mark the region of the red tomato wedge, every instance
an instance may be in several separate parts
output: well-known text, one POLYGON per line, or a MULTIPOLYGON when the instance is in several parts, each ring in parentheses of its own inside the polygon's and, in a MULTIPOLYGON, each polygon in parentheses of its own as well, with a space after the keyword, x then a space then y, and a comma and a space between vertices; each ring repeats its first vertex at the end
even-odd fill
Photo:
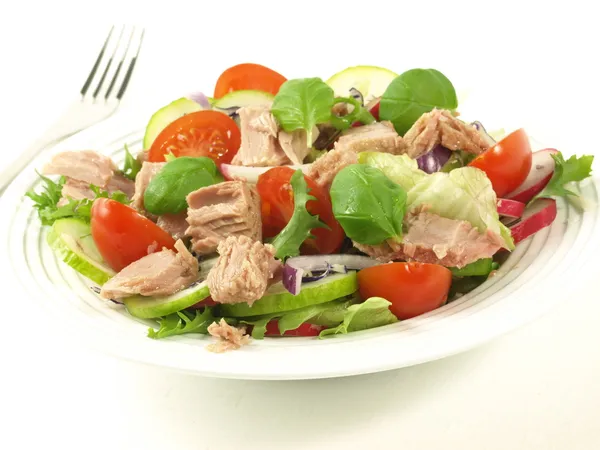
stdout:
POLYGON ((282 335, 279 333, 278 323, 275 319, 267 323, 265 336, 275 337, 278 336, 297 336, 295 337, 304 336, 306 337, 311 336, 318 336, 321 331, 326 328, 326 327, 305 323, 302 324, 297 328, 293 330, 288 330, 282 335))
POLYGON ((130 264, 155 251, 161 251, 163 247, 174 249, 175 239, 151 221, 132 208, 111 199, 101 198, 94 201, 91 212, 91 230, 94 241, 101 255, 113 270, 118 272, 130 264))
POLYGON ((532 154, 528 137, 523 129, 518 129, 481 154, 470 163, 469 166, 478 168, 485 172, 490 180, 498 198, 500 198, 513 191, 523 183, 527 177, 530 171, 532 163, 532 154))
POLYGON ((230 162, 239 149, 241 141, 241 134, 235 121, 225 114, 215 111, 204 110, 187 114, 177 119, 167 126, 156 138, 149 151, 148 158, 149 162, 164 162, 166 154, 171 153, 176 156, 184 156, 197 157, 204 156, 212 158, 217 164, 230 162))
POLYGON ((231 92, 242 90, 258 90, 270 93, 274 95, 278 92, 280 87, 287 79, 277 72, 262 65, 249 63, 244 63, 226 69, 219 77, 216 84, 214 94, 214 98, 218 99, 231 92))
MULTIPOLYGON (((293 214, 294 208, 293 191, 289 181, 295 172, 291 167, 274 167, 258 177, 257 189, 261 198, 261 212, 263 228, 263 238, 274 237, 286 226, 293 214)), ((340 247, 344 238, 344 231, 333 215, 331 202, 328 193, 320 187, 311 179, 304 175, 310 194, 317 199, 306 202, 308 212, 319 217, 330 229, 320 228, 311 230, 316 239, 309 239, 303 244, 302 251, 306 254, 328 254, 336 252, 340 247)))
POLYGON ((390 311, 401 320, 408 319, 436 309, 446 302, 452 279, 452 274, 450 270, 440 265, 411 262, 397 262, 399 263, 384 264, 364 269, 358 272, 359 293, 363 299, 374 297, 381 297, 391 302, 390 311))

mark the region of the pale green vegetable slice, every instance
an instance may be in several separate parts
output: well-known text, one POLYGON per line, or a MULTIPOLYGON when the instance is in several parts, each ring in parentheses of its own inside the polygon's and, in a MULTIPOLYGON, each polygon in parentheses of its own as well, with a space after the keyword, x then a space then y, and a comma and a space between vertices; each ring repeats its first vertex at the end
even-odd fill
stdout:
POLYGON ((182 310, 192 306, 210 296, 209 291, 206 281, 195 283, 187 288, 174 294, 166 296, 145 296, 137 295, 129 297, 123 299, 124 304, 131 315, 140 318, 154 318, 168 315, 182 310))

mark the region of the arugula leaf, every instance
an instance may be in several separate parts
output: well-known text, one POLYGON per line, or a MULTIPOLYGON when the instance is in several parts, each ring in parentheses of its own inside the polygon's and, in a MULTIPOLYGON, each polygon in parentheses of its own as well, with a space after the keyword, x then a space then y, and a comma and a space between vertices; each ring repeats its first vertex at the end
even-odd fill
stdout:
POLYGON ((42 225, 48 226, 55 222, 49 216, 56 210, 57 206, 56 206, 62 197, 62 188, 65 182, 65 177, 61 177, 57 183, 46 177, 38 173, 44 184, 42 192, 38 193, 32 190, 27 192, 25 195, 35 202, 33 206, 37 209, 42 225))
POLYGON ((532 203, 538 198, 551 197, 562 197, 577 196, 577 194, 565 188, 565 185, 571 182, 579 182, 590 176, 592 171, 593 155, 586 155, 579 157, 573 155, 566 161, 561 152, 551 155, 555 162, 555 168, 552 177, 544 189, 529 202, 532 203))
POLYGON ((280 88, 274 99, 271 111, 284 131, 289 132, 300 129, 306 130, 307 136, 307 146, 310 147, 313 141, 312 137, 313 127, 322 123, 328 122, 332 115, 331 110, 334 104, 334 92, 326 83, 319 78, 305 78, 286 81, 280 88))
POLYGON ((321 338, 332 335, 341 334, 373 328, 397 322, 398 320, 389 309, 391 302, 381 297, 371 297, 362 303, 350 306, 347 310, 342 323, 338 327, 322 330, 319 336, 321 338))
POLYGON ((294 211, 290 220, 286 226, 278 235, 274 237, 271 243, 276 249, 276 257, 282 260, 291 256, 298 256, 300 247, 307 238, 312 238, 311 230, 318 228, 328 228, 328 226, 319 220, 318 216, 314 216, 309 213, 306 208, 307 201, 317 199, 308 194, 308 188, 302 171, 299 169, 291 176, 290 183, 293 191, 294 203, 294 211))
POLYGON ((387 239, 391 238, 400 242, 403 234, 402 226, 406 208, 407 192, 399 185, 390 180, 381 170, 362 164, 355 164, 346 167, 339 172, 334 179, 330 192, 334 215, 350 239, 363 244, 372 245, 379 244, 387 239))
POLYGON ((122 171, 124 176, 131 180, 135 180, 136 176, 141 169, 142 165, 130 152, 127 144, 124 145, 125 155, 124 167, 122 171))
POLYGON ((188 207, 186 198, 189 193, 201 188, 222 182, 223 178, 219 172, 215 163, 210 157, 178 157, 166 163, 160 171, 149 183, 144 193, 144 206, 147 211, 156 215, 161 215, 169 213, 174 214, 184 210, 188 207))
POLYGON ((451 82, 440 72, 434 69, 412 69, 403 73, 393 80, 387 88, 381 99, 379 115, 381 120, 387 120, 392 122, 397 132, 401 135, 405 134, 421 115, 437 108, 453 110, 459 106, 455 90, 451 82))
POLYGON ((179 312, 165 316, 159 320, 159 331, 152 328, 148 328, 148 337, 155 339, 160 339, 171 336, 191 333, 208 334, 207 329, 216 319, 209 307, 202 310, 197 310, 193 313, 179 312))

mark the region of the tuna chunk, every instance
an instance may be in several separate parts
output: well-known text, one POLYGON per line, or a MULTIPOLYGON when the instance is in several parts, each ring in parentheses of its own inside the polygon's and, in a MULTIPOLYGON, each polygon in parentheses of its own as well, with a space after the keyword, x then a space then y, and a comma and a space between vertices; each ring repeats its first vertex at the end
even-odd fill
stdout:
POLYGON ((338 148, 328 152, 313 163, 310 168, 308 176, 316 182, 320 186, 328 190, 331 186, 333 180, 339 171, 350 165, 359 163, 357 154, 353 151, 338 148))
POLYGON ((240 108, 238 112, 240 118, 241 138, 241 145, 239 151, 232 160, 232 164, 246 166, 276 166, 288 164, 290 160, 280 146, 277 139, 279 130, 278 125, 268 106, 253 106, 240 108))
POLYGON ((251 305, 263 296, 271 280, 275 278, 281 267, 281 263, 274 258, 275 250, 272 245, 259 242, 245 236, 229 237, 218 245, 219 257, 215 265, 208 274, 207 281, 211 297, 217 303, 240 303, 245 302, 251 305))
POLYGON ((148 296, 170 295, 188 287, 198 279, 198 262, 185 246, 182 241, 178 240, 175 245, 177 253, 169 249, 150 254, 130 264, 102 286, 101 295, 106 298, 116 299, 138 294, 148 296))
POLYGON ((182 239, 185 237, 188 224, 186 220, 187 216, 187 211, 183 211, 183 212, 175 214, 165 214, 158 217, 157 221, 157 225, 165 231, 172 235, 174 239, 182 239))
POLYGON ((249 344, 250 337, 246 333, 246 329, 244 326, 237 328, 230 325, 222 318, 219 323, 214 322, 209 326, 207 330, 210 335, 219 339, 216 343, 207 345, 207 349, 215 353, 222 353, 231 350, 239 349, 241 346, 249 344))
MULTIPOLYGON (((289 160, 288 164, 301 165, 311 149, 307 145, 307 133, 303 130, 297 130, 290 133, 283 131, 279 131, 278 138, 279 144, 289 160)), ((312 136, 313 142, 318 138, 319 131, 317 127, 314 127, 312 136)))
POLYGON ((162 162, 157 163, 147 162, 143 162, 142 166, 135 179, 135 192, 133 196, 131 206, 140 212, 145 213, 143 199, 144 193, 148 185, 154 176, 163 168, 166 163, 162 162))
POLYGON ((208 254, 216 251, 219 243, 229 236, 246 236, 256 241, 262 240, 262 230, 260 206, 260 198, 255 188, 242 181, 229 181, 198 189, 187 196, 188 207, 187 220, 189 225, 185 234, 191 237, 193 250, 199 254, 208 254))
POLYGON ((363 151, 382 152, 396 154, 400 154, 405 153, 406 145, 402 137, 397 134, 390 122, 375 122, 375 123, 358 127, 351 128, 343 133, 334 146, 335 149, 348 150, 358 153, 363 151))
POLYGON ((81 151, 67 151, 56 154, 48 164, 43 169, 43 174, 61 175, 72 179, 77 180, 103 188, 106 187, 117 169, 116 165, 109 157, 90 150, 83 150, 81 151))
POLYGON ((422 155, 427 153, 439 144, 451 150, 461 150, 471 153, 478 154, 486 150, 489 146, 485 140, 473 126, 469 125, 453 116, 449 111, 445 110, 434 109, 431 112, 423 114, 405 135, 404 139, 409 148, 407 152, 410 157, 415 159, 422 155))
POLYGON ((481 233, 468 222, 444 218, 434 214, 422 211, 408 215, 405 221, 408 231, 401 244, 392 241, 388 241, 378 245, 371 246, 354 243, 355 247, 373 257, 383 262, 402 260, 439 264, 449 267, 462 267, 479 259, 492 257, 504 244, 500 237, 489 231, 481 233))
POLYGON ((116 173, 111 179, 106 187, 106 189, 109 193, 113 193, 117 191, 121 191, 130 199, 133 197, 135 189, 135 185, 133 181, 127 178, 119 173, 116 173))

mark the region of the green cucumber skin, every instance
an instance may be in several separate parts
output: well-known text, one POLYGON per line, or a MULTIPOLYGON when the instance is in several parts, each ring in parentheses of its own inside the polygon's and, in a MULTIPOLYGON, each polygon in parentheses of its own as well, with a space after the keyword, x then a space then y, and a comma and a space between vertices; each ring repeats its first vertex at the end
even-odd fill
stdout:
POLYGON ((358 290, 358 284, 356 272, 350 272, 342 276, 335 276, 336 280, 327 280, 327 282, 313 282, 316 284, 309 285, 304 287, 299 294, 295 296, 287 291, 267 294, 257 301, 251 306, 246 303, 228 304, 224 304, 220 306, 221 315, 229 317, 249 317, 278 312, 289 311, 311 305, 324 303, 352 294, 358 290), (336 283, 336 289, 332 290, 331 283, 336 283))
POLYGON ((131 315, 138 318, 147 319, 155 318, 172 314, 192 306, 210 295, 208 287, 205 281, 191 287, 189 287, 179 292, 169 296, 157 297, 150 297, 138 295, 123 299, 126 308, 131 315), (192 291, 185 295, 186 291, 192 291))
POLYGON ((274 96, 270 93, 257 90, 240 90, 231 92, 220 98, 215 100, 212 104, 213 107, 219 109, 226 109, 235 106, 239 107, 265 105, 272 103, 274 96))
POLYGON ((157 136, 172 122, 186 114, 203 110, 202 106, 192 100, 183 97, 174 101, 155 112, 150 119, 147 125, 143 141, 144 150, 149 150, 157 136))

